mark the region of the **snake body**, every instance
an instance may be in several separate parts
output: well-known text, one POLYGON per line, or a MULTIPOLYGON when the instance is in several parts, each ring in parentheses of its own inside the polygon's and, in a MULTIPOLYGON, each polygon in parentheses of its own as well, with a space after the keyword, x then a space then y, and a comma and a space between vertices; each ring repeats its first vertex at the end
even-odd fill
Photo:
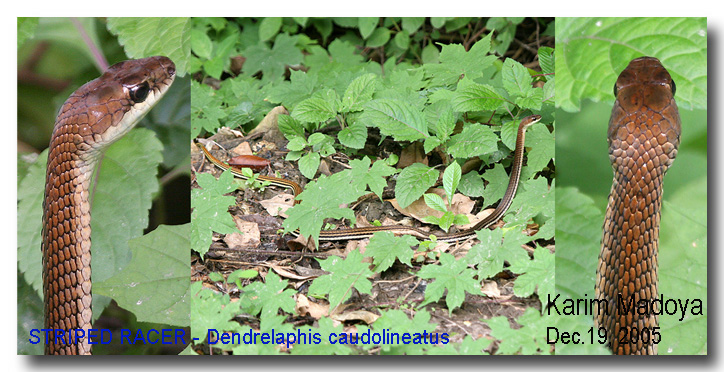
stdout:
MULTIPOLYGON (((508 186, 502 200, 492 213, 471 228, 453 233, 436 236, 436 241, 447 242, 453 242, 462 240, 475 236, 475 232, 493 225, 503 216, 510 206, 517 190, 524 156, 526 131, 529 126, 541 120, 541 115, 532 115, 522 119, 518 128, 512 168, 508 186)), ((374 233, 382 231, 389 231, 399 235, 407 234, 423 240, 429 239, 430 233, 417 228, 406 226, 376 226, 320 231, 319 240, 326 241, 339 240, 362 239, 371 237, 374 233)), ((295 204, 300 203, 295 197, 302 192, 302 188, 295 182, 281 178, 258 175, 258 180, 267 181, 274 185, 290 189, 294 192, 295 204)), ((217 167, 225 171, 229 169, 237 178, 248 179, 240 170, 225 163, 216 158, 201 144, 197 143, 209 161, 217 167)), ((296 230, 291 233, 297 237, 300 231, 296 230)))
POLYGON ((681 130, 680 119, 674 97, 675 85, 668 72, 655 57, 642 57, 632 60, 619 76, 614 89, 616 99, 610 119, 608 133, 609 157, 613 167, 614 177, 606 212, 595 289, 596 300, 608 300, 608 312, 600 304, 595 319, 597 327, 605 328, 609 347, 614 354, 657 354, 657 341, 654 331, 658 324, 658 317, 652 312, 643 315, 637 311, 638 301, 643 300, 650 305, 658 296, 657 262, 660 215, 664 175, 676 157, 681 130), (620 297, 627 305, 633 300, 634 307, 629 313, 621 306, 620 297))
POLYGON ((91 301, 91 207, 89 199, 92 175, 99 162, 103 150, 125 134, 149 111, 168 89, 175 77, 175 66, 170 59, 161 56, 121 62, 112 66, 101 76, 77 89, 62 106, 56 120, 49 148, 43 209, 42 248, 43 266, 44 328, 54 330, 45 346, 45 354, 91 354, 87 336, 92 318, 91 301), (80 329, 85 337, 68 338, 68 332, 81 336, 80 329), (62 340, 53 336, 64 331, 62 340))

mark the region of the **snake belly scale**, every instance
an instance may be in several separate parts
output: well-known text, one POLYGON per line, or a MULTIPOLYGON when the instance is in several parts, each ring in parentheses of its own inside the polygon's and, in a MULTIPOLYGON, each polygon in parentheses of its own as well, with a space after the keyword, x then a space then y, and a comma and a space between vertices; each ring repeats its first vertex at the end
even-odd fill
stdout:
POLYGON ((608 133, 609 157, 613 167, 614 176, 605 217, 595 288, 596 300, 608 302, 607 309, 603 309, 600 302, 595 318, 596 326, 605 328, 609 347, 614 354, 657 354, 655 330, 658 325, 658 318, 654 311, 644 314, 634 311, 625 312, 619 301, 636 304, 643 300, 652 306, 652 300, 658 298, 658 250, 659 228, 664 175, 676 157, 681 133, 681 123, 674 97, 675 85, 669 73, 655 57, 642 57, 632 60, 619 76, 614 88, 616 98, 610 119, 608 133))
POLYGON ((91 326, 92 317, 91 302, 91 207, 89 198, 93 172, 99 163, 103 150, 130 130, 163 96, 175 78, 175 65, 169 58, 159 56, 121 62, 109 67, 102 76, 85 84, 73 93, 62 106, 56 120, 49 148, 43 209, 42 244, 44 311, 44 328, 53 330, 53 334, 65 334, 63 339, 50 338, 45 346, 45 354, 90 354, 91 350, 87 337, 72 339, 67 338, 68 333, 79 334, 81 329, 86 335, 91 326))
MULTIPOLYGON (((471 228, 454 233, 436 236, 436 241, 447 242, 453 242, 463 240, 475 236, 475 232, 488 227, 500 220, 510 206, 517 190, 524 156, 525 144, 525 134, 528 127, 540 121, 542 116, 532 115, 522 119, 518 128, 512 168, 508 186, 502 200, 493 212, 471 228)), ((408 234, 422 240, 429 239, 430 233, 414 227, 389 225, 391 226, 377 226, 320 231, 319 240, 326 241, 362 239, 371 237, 374 233, 382 231, 390 231, 397 235, 408 234)), ((301 187, 295 182, 281 178, 259 175, 258 180, 267 181, 276 186, 288 188, 294 192, 295 204, 299 202, 296 198, 302 191, 301 187)), ((202 150, 206 158, 217 167, 224 171, 229 170, 234 176, 244 179, 249 179, 239 170, 215 158, 201 143, 196 144, 202 150)), ((300 231, 296 230, 290 233, 298 237, 300 231)))

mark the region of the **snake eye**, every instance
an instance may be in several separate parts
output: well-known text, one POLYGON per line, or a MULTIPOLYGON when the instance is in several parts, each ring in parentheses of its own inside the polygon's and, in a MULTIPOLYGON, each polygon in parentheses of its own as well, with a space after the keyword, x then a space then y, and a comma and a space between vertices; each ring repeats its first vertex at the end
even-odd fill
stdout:
POLYGON ((672 96, 675 95, 676 91, 676 85, 673 79, 672 78, 671 83, 672 96))
POLYGON ((130 89, 129 94, 131 100, 136 103, 140 103, 144 101, 147 97, 150 90, 149 86, 147 82, 143 82, 143 83, 135 86, 130 89))
POLYGON ((617 97, 618 90, 617 85, 618 84, 614 83, 613 90, 614 97, 617 97))

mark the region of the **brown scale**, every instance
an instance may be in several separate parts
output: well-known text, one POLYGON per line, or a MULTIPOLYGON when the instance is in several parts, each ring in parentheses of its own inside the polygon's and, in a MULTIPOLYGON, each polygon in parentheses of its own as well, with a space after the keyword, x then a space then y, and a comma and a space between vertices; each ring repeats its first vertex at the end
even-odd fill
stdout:
POLYGON ((624 314, 618 305, 619 294, 626 302, 634 295, 634 304, 643 299, 650 302, 658 296, 657 258, 663 178, 667 170, 676 157, 681 129, 680 119, 674 98, 675 86, 669 74, 656 58, 643 57, 632 60, 619 76, 615 86, 616 99, 612 112, 608 130, 609 156, 614 172, 614 177, 605 218, 595 289, 596 300, 609 300, 609 314, 600 309, 595 318, 596 326, 607 330, 608 346, 614 354, 657 354, 657 347, 652 341, 654 337, 642 337, 642 333, 651 332, 653 327, 658 327, 658 318, 655 314, 641 315, 635 311, 624 314), (638 336, 637 342, 632 342, 631 336, 638 336), (623 336, 630 342, 620 342, 623 336))
MULTIPOLYGON (((100 77, 84 85, 71 95, 61 108, 56 121, 49 148, 45 194, 43 202, 43 223, 42 242, 43 260, 44 328, 58 330, 90 329, 92 316, 90 238, 91 234, 89 193, 91 176, 102 150, 126 133, 139 119, 121 123, 121 118, 135 107, 146 101, 153 103, 167 90, 175 76, 175 67, 172 61, 165 57, 151 57, 145 59, 126 61, 113 65, 100 77), (147 99, 143 93, 144 85, 151 91, 147 99)), ((45 348, 45 354, 90 354, 90 347, 85 336, 82 342, 64 343, 51 337, 45 348)))

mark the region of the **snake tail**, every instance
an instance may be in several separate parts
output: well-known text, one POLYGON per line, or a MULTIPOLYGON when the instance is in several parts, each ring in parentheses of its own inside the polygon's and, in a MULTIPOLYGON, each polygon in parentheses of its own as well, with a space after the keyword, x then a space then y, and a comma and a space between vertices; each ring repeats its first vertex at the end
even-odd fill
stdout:
POLYGON ((166 92, 175 78, 175 66, 170 59, 161 56, 121 62, 112 66, 100 77, 87 83, 74 92, 62 106, 56 120, 49 148, 43 209, 42 244, 44 311, 44 328, 52 330, 45 347, 45 354, 90 354, 91 350, 87 336, 92 322, 91 267, 91 207, 89 198, 93 171, 98 165, 103 150, 130 130, 166 92))
POLYGON ((651 309, 658 294, 658 252, 659 230, 664 175, 676 157, 681 133, 681 123, 674 97, 675 85, 669 73, 656 58, 642 57, 632 60, 619 76, 614 87, 616 98, 608 127, 609 157, 613 167, 614 176, 605 217, 595 288, 596 300, 608 302, 607 310, 600 305, 595 317, 596 326, 605 328, 609 347, 614 354, 656 354, 658 341, 654 331, 658 325, 657 309, 642 314, 637 310, 641 300, 651 309))

